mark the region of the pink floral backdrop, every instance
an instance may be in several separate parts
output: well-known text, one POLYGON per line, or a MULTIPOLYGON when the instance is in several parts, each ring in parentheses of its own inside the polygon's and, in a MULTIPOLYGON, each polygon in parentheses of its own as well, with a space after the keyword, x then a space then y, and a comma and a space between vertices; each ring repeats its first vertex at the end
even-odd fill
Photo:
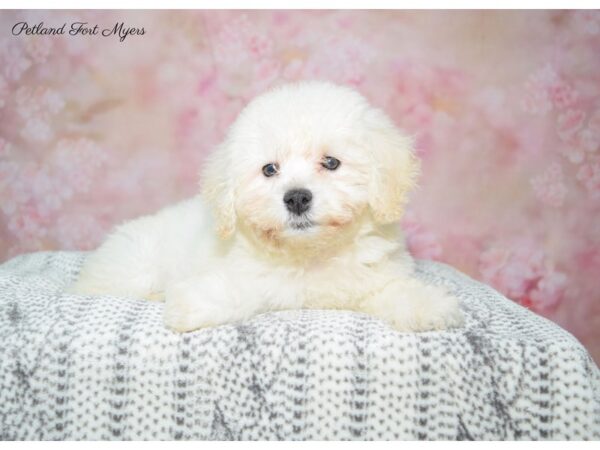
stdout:
POLYGON ((91 11, 87 12, 5 11, 0 12, 0 173, 0 261, 31 250, 94 249, 112 225, 196 193, 198 168, 245 103, 259 92, 281 81, 318 78, 354 86, 416 138, 424 169, 420 187, 404 220, 411 250, 418 257, 444 261, 495 287, 511 299, 562 325, 580 339, 600 362, 600 12, 578 11, 465 12, 339 11, 91 11), (128 27, 144 28, 144 36, 129 35, 122 43, 117 36, 12 36, 9 31, 17 21, 54 27, 79 21, 109 29, 121 21, 128 27))

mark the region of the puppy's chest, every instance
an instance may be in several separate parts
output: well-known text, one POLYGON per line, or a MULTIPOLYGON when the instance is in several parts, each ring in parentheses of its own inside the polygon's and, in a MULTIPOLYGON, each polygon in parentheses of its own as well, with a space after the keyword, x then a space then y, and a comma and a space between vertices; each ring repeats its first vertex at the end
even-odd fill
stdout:
POLYGON ((322 308, 355 309, 366 298, 373 295, 389 282, 390 276, 387 270, 380 266, 372 266, 346 261, 340 261, 308 269, 300 278, 299 292, 303 307, 318 309, 322 308))

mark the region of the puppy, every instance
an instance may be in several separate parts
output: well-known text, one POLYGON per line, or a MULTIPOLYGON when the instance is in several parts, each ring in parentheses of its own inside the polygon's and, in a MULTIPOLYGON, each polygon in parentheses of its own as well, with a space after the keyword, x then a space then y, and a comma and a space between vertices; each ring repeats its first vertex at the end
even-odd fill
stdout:
POLYGON ((167 327, 179 332, 241 321, 266 311, 306 308, 352 310, 367 313, 388 322, 399 331, 436 330, 463 324, 457 299, 437 287, 425 285, 413 276, 414 262, 405 247, 399 223, 409 191, 413 188, 420 168, 409 139, 403 135, 383 112, 370 106, 362 96, 349 88, 322 82, 304 82, 281 86, 254 99, 240 114, 223 142, 205 164, 200 195, 118 227, 98 249, 87 257, 78 280, 70 289, 71 293, 93 295, 105 294, 165 301, 164 320, 167 327))

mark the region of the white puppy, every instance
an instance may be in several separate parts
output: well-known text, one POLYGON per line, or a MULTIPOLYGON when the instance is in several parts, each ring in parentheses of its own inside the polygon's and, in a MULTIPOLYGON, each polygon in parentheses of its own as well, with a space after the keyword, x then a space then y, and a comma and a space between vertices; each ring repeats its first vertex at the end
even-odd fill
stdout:
POLYGON ((436 287, 425 285, 413 276, 413 260, 406 250, 398 221, 420 169, 409 139, 398 130, 383 112, 370 106, 362 96, 348 88, 322 82, 306 82, 282 86, 257 97, 241 112, 225 139, 204 167, 201 195, 117 227, 102 246, 88 257, 78 279, 69 292, 80 294, 108 294, 166 301, 163 320, 172 330, 185 331, 244 320, 256 314, 280 309, 331 308, 361 311, 383 319, 402 331, 430 330, 458 326, 463 322, 457 300, 436 287))

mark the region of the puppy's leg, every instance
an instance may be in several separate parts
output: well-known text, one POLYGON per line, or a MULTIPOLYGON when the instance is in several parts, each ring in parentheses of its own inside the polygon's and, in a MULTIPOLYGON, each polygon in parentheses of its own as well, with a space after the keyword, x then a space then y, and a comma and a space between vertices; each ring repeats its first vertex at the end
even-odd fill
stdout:
POLYGON ((112 295, 127 296, 159 301, 164 299, 163 289, 160 274, 160 258, 157 244, 160 234, 155 232, 152 221, 138 219, 116 229, 98 249, 87 256, 77 280, 67 289, 67 293, 82 295, 112 295))
POLYGON ((224 273, 216 270, 203 273, 195 277, 167 285, 165 293, 165 305, 163 317, 166 326, 174 331, 185 332, 205 327, 217 326, 223 324, 235 322, 246 319, 266 309, 266 302, 255 293, 249 292, 243 292, 237 288, 239 280, 234 281, 224 273))
POLYGON ((360 306, 360 310, 389 322, 399 331, 417 331, 440 330, 457 327, 463 325, 463 319, 458 300, 449 294, 441 287, 426 285, 416 279, 407 277, 397 279, 386 285, 382 291, 367 299, 360 306))

